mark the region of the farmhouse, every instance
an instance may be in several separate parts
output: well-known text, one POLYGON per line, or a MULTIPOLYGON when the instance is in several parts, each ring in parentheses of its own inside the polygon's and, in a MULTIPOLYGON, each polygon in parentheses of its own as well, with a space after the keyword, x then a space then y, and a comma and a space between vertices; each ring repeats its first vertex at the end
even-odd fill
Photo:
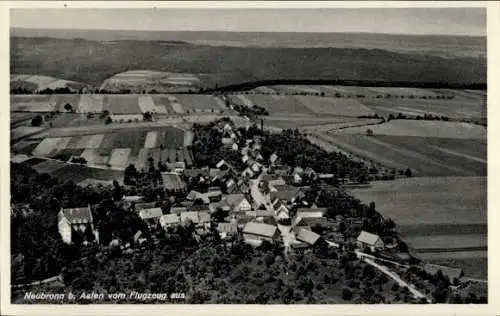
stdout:
POLYGON ((373 251, 380 250, 384 248, 384 244, 383 241, 380 236, 365 231, 361 231, 360 235, 358 236, 356 244, 359 249, 363 249, 368 247, 371 251, 373 251))
POLYGON ((236 223, 219 223, 216 229, 219 233, 220 237, 223 239, 236 235, 238 232, 238 228, 236 223))
POLYGON ((186 185, 185 184, 182 180, 177 173, 169 172, 164 172, 160 174, 163 182, 163 186, 168 193, 173 194, 181 194, 185 193, 186 189, 186 185))
POLYGON ((289 218, 289 213, 290 211, 286 204, 281 200, 277 199, 273 204, 273 206, 276 216, 280 219, 285 219, 289 218))
POLYGON ((211 202, 215 202, 220 201, 220 200, 222 196, 222 192, 220 190, 205 192, 207 193, 201 193, 197 191, 193 190, 187 195, 186 199, 192 201, 196 201, 197 199, 201 200, 204 204, 210 204, 211 202))
POLYGON ((167 229, 168 227, 172 227, 176 226, 180 224, 180 219, 179 215, 175 214, 166 214, 168 215, 163 215, 160 219, 159 223, 163 229, 167 229))
POLYGON ((275 226, 262 223, 248 222, 243 229, 243 235, 245 242, 252 244, 260 242, 264 240, 271 241, 277 241, 280 235, 278 228, 275 226))
POLYGON ((83 238, 84 241, 95 241, 99 242, 99 238, 97 230, 94 230, 92 213, 90 206, 80 208, 61 209, 58 215, 58 229, 62 239, 65 243, 69 244, 83 238))
POLYGON ((285 202, 293 203, 298 199, 303 197, 304 195, 300 188, 288 186, 276 186, 275 189, 277 191, 271 191, 270 194, 271 200, 274 204, 275 203, 277 199, 283 200, 285 202))
POLYGON ((149 227, 154 227, 159 224, 160 218, 161 218, 163 214, 161 208, 151 208, 147 209, 143 209, 139 211, 139 217, 148 224, 149 227))
POLYGON ((188 212, 181 213, 180 218, 181 222, 185 225, 190 222, 191 222, 197 227, 202 228, 200 227, 207 228, 208 228, 210 224, 210 214, 207 212, 187 211, 188 212))
POLYGON ((221 202, 221 206, 227 206, 226 209, 233 212, 246 212, 251 210, 251 205, 247 198, 242 194, 230 194, 225 197, 225 199, 221 202))
POLYGON ((296 235, 296 239, 307 244, 309 246, 315 246, 321 238, 321 236, 309 230, 302 228, 301 227, 296 235))

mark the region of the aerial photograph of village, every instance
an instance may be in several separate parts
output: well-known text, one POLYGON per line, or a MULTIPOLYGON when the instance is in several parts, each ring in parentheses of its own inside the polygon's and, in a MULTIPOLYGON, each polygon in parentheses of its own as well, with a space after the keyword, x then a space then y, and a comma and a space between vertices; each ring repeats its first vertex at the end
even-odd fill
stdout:
POLYGON ((136 9, 10 8, 10 287, 12 304, 488 304, 487 193, 487 115, 486 8, 182 9, 136 9))

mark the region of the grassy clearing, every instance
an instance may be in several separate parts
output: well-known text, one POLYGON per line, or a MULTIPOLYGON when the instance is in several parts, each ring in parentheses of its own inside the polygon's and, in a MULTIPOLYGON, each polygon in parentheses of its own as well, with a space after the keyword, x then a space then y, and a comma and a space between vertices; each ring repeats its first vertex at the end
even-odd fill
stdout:
POLYGON ((175 96, 183 106, 185 110, 194 111, 209 111, 207 112, 215 111, 213 112, 223 110, 216 101, 214 97, 207 95, 175 95, 175 96))
POLYGON ((375 112, 358 101, 354 99, 348 99, 325 97, 303 96, 295 96, 295 98, 305 106, 314 112, 318 114, 334 115, 345 116, 353 116, 355 117, 365 115, 371 115, 375 112))
POLYGON ((103 95, 93 94, 84 94, 80 96, 80 101, 78 105, 78 109, 77 111, 81 113, 87 113, 89 112, 94 113, 98 113, 103 111, 103 103, 104 99, 103 95))
POLYGON ((105 134, 105 135, 100 145, 100 148, 127 148, 144 147, 144 145, 147 133, 146 131, 128 130, 119 131, 105 134))
MULTIPOLYGON (((464 139, 475 139, 486 140, 486 130, 484 127, 472 124, 459 122, 432 121, 414 120, 392 120, 388 122, 371 127, 374 135, 408 136, 430 137, 464 139)), ((341 130, 341 133, 346 134, 366 134, 366 128, 360 127, 354 127, 341 130)))
POLYGON ((277 97, 269 95, 250 95, 246 96, 250 101, 251 103, 265 108, 271 115, 275 113, 276 114, 315 114, 315 113, 302 104, 302 103, 290 95, 286 97, 282 96, 277 97))
POLYGON ((139 106, 138 95, 114 95, 112 96, 108 96, 108 101, 109 105, 108 106, 110 113, 115 114, 140 114, 141 110, 139 106))

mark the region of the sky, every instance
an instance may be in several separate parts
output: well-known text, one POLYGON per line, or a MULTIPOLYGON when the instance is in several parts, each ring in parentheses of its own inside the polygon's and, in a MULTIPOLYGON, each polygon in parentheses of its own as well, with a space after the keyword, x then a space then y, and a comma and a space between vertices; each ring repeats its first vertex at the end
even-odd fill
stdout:
POLYGON ((140 30, 195 31, 271 32, 355 32, 427 35, 461 35, 482 36, 486 35, 486 10, 481 8, 368 8, 346 9, 342 8, 328 9, 176 9, 169 8, 153 9, 146 8, 138 9, 56 9, 52 8, 24 9, 19 8, 10 10, 10 27, 29 28, 72 29, 140 30))

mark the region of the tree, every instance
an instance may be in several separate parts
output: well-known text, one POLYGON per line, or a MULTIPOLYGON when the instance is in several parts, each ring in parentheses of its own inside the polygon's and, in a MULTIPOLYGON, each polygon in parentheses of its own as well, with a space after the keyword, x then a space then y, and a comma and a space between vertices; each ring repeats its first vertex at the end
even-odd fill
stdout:
POLYGON ((371 129, 367 129, 366 131, 366 135, 369 136, 373 136, 373 130, 371 129))
POLYGON ((349 288, 345 287, 342 290, 342 299, 348 301, 350 301, 353 297, 353 293, 349 288))
POLYGON ((68 103, 67 102, 64 106, 64 109, 69 112, 71 112, 73 109, 72 105, 68 103))
POLYGON ((147 111, 144 113, 143 114, 143 120, 146 121, 152 121, 152 116, 151 112, 147 111))
POLYGON ((390 114, 387 120, 388 122, 395 119, 394 115, 392 114, 390 114))
POLYGON ((108 116, 105 121, 105 124, 109 124, 113 122, 112 121, 111 117, 108 116))
POLYGON ((405 172, 405 176, 408 177, 412 177, 412 172, 410 168, 407 168, 405 172))
POLYGON ((35 127, 37 127, 41 125, 43 121, 43 120, 42 116, 38 115, 34 117, 31 121, 31 125, 35 127))

